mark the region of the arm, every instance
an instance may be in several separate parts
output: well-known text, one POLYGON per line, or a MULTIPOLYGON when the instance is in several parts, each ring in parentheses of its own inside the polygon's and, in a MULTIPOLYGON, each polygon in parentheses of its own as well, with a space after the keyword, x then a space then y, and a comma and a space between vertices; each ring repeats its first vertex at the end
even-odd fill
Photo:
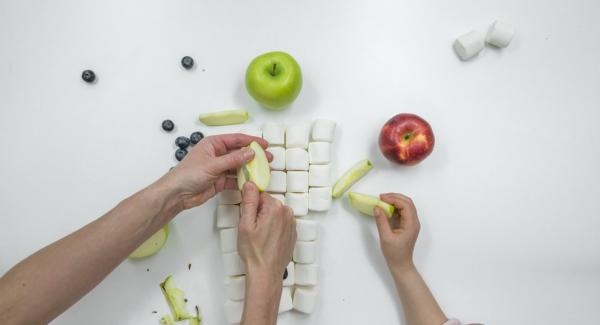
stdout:
POLYGON ((236 168, 253 158, 254 151, 247 149, 237 150, 255 140, 266 148, 267 143, 262 139, 236 134, 216 137, 209 137, 200 142, 176 168, 151 185, 121 202, 105 215, 64 238, 53 243, 30 256, 8 271, 0 280, 0 324, 36 324, 47 323, 63 312, 98 284, 136 248, 145 240, 183 210, 201 204, 225 188, 235 186, 235 182, 226 178, 227 171, 236 168))
POLYGON ((413 263, 413 251, 419 232, 420 226, 415 206, 410 198, 400 194, 383 194, 380 199, 395 206, 398 211, 390 221, 380 208, 376 207, 374 211, 380 238, 381 246, 383 253, 395 283, 404 311, 407 324, 412 325, 440 325, 448 320, 434 298, 426 284, 413 263))
POLYGON ((276 324, 279 305, 281 297, 284 271, 291 259, 293 250, 296 240, 296 222, 291 209, 269 195, 265 193, 259 194, 255 185, 247 182, 243 190, 242 215, 240 220, 238 246, 238 250, 247 267, 245 302, 241 325, 269 325, 276 324))

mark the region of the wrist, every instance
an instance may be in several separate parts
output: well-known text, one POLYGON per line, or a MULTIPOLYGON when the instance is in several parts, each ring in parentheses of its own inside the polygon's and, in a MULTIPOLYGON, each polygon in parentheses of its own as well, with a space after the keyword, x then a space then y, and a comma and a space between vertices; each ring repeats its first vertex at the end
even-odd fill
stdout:
POLYGON ((409 277, 411 277, 413 274, 418 273, 416 267, 412 261, 410 261, 410 262, 395 266, 389 265, 389 268, 391 273, 395 280, 396 279, 401 279, 409 277))
POLYGON ((177 187, 171 185, 162 179, 152 184, 143 190, 142 190, 141 195, 145 198, 147 203, 154 211, 153 215, 155 216, 156 221, 162 225, 168 222, 183 210, 183 203, 177 187))

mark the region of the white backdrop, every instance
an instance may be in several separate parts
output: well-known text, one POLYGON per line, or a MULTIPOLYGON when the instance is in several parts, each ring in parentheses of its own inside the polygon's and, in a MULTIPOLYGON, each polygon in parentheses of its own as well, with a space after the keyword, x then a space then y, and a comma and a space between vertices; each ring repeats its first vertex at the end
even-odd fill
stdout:
MULTIPOLYGON (((594 0, 412 1, 360 1, 356 0, 262 1, 201 0, 171 1, 40 1, 0 0, 0 225, 4 231, 0 243, 0 274, 36 250, 98 217, 128 195, 153 181, 173 165, 174 137, 200 130, 208 134, 224 132, 197 124, 197 113, 230 108, 249 108, 252 127, 273 120, 289 123, 323 117, 338 121, 335 151, 337 173, 363 158, 370 157, 377 167, 353 189, 369 193, 398 191, 414 197, 423 224, 415 260, 446 313, 464 320, 488 324, 593 324, 600 320, 600 220, 599 216, 600 116, 600 2, 594 0), (295 56, 303 69, 305 85, 297 102, 288 110, 277 114, 263 110, 248 97, 243 86, 244 69, 254 56, 270 50, 285 50, 295 56), (433 154, 418 167, 402 168, 388 163, 377 150, 378 129, 388 118, 399 112, 415 112, 432 123, 437 141, 433 154), (474 28, 484 31, 495 18, 513 21, 518 34, 507 50, 486 49, 475 59, 463 64, 450 49, 453 38, 474 28), (167 135, 160 131, 160 122, 167 117, 177 122, 177 132, 167 135), (95 85, 83 84, 79 74, 89 67, 99 76, 95 85), (178 63, 183 55, 193 56, 198 66, 194 71, 184 71, 178 63)), ((167 308, 157 284, 169 273, 203 310, 206 324, 223 324, 222 268, 213 218, 214 201, 178 216, 166 247, 156 256, 140 262, 124 262, 104 282, 52 324, 155 324, 167 308)), ((289 313, 280 318, 282 324, 392 324, 402 322, 402 314, 378 247, 374 222, 351 211, 346 200, 340 200, 322 220, 320 305, 312 316, 289 313)))

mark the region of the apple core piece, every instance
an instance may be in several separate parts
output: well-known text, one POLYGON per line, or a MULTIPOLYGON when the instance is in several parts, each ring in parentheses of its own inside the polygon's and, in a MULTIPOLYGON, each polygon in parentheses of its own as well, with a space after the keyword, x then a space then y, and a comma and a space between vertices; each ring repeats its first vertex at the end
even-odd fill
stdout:
POLYGON ((187 312, 185 304, 186 304, 185 295, 183 291, 175 286, 173 278, 170 274, 160 285, 161 290, 169 306, 172 315, 175 321, 179 321, 192 318, 193 316, 187 312))

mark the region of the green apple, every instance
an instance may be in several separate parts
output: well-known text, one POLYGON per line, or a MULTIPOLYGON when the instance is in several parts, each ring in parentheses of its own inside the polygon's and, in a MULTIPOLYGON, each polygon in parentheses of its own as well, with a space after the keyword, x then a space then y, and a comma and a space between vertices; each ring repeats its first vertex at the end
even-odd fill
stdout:
POLYGON ((280 110, 285 108, 295 100, 299 94, 302 87, 302 75, 300 67, 294 58, 290 55, 284 52, 277 51, 263 54, 257 57, 251 62, 246 71, 245 84, 248 92, 255 100, 268 109, 276 110, 280 110))
POLYGON ((167 224, 144 242, 128 256, 131 259, 137 259, 147 257, 152 255, 156 253, 163 247, 166 242, 168 238, 169 232, 169 228, 168 224, 167 224))
POLYGON ((238 109, 236 110, 228 110, 208 113, 204 114, 200 114, 199 119, 201 122, 208 126, 220 126, 227 125, 240 124, 246 122, 248 119, 249 114, 247 110, 238 109))
POLYGON ((264 150, 257 142, 253 141, 248 147, 252 149, 255 153, 254 158, 249 162, 240 168, 237 175, 238 188, 242 191, 244 184, 248 181, 252 181, 261 192, 266 190, 270 181, 270 166, 264 150))
POLYGON ((334 198, 338 198, 354 184, 365 175, 374 167, 371 161, 367 159, 364 159, 355 164, 352 168, 345 172, 339 180, 335 184, 332 191, 332 195, 334 198))
POLYGON ((379 206, 390 219, 395 210, 394 206, 387 203, 374 196, 362 194, 354 192, 350 192, 348 194, 352 207, 356 209, 360 212, 374 217, 374 207, 379 206))
POLYGON ((179 321, 194 318, 186 309, 186 303, 184 293, 181 289, 177 288, 174 283, 173 277, 170 274, 160 285, 161 290, 168 304, 172 314, 175 321, 179 321))

